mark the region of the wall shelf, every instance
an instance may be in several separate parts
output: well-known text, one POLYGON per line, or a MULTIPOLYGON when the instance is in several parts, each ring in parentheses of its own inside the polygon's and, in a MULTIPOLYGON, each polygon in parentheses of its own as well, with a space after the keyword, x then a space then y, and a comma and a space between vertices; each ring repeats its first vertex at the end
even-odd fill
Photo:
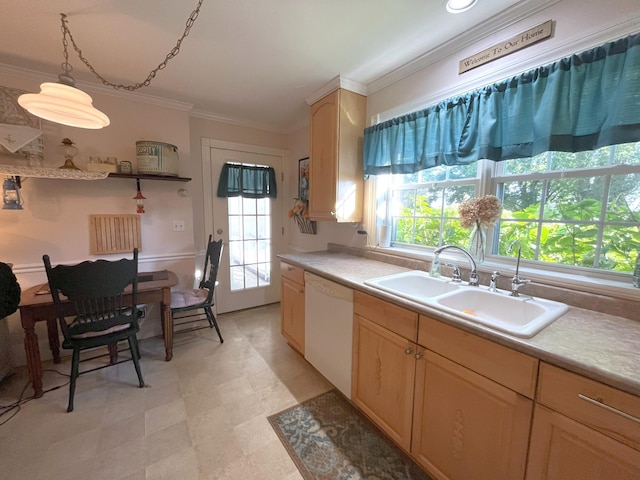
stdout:
POLYGON ((0 175, 21 177, 25 178, 28 177, 58 179, 89 180, 99 180, 107 178, 128 178, 140 180, 156 180, 182 182, 188 182, 193 179, 187 177, 167 176, 148 174, 129 174, 102 172, 44 167, 35 167, 0 164, 0 175))
POLYGON ((186 182, 191 181, 191 178, 187 177, 166 176, 149 174, 131 174, 113 173, 109 173, 108 176, 110 178, 130 178, 140 180, 142 179, 147 180, 158 180, 169 181, 186 182))
POLYGON ((107 172, 93 172, 81 170, 41 167, 34 167, 2 164, 0 167, 0 175, 22 177, 33 177, 40 178, 61 179, 88 180, 98 180, 107 178, 107 172))

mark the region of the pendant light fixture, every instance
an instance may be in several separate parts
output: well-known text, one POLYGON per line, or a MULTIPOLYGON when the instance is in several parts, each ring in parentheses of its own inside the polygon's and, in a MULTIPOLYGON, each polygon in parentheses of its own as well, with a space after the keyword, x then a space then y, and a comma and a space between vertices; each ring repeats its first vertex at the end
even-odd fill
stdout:
POLYGON ((65 13, 61 15, 63 39, 64 61, 62 65, 63 72, 58 77, 59 83, 46 82, 40 85, 41 92, 37 94, 23 94, 18 99, 18 103, 30 113, 41 118, 57 123, 74 127, 90 129, 100 129, 109 125, 110 121, 106 114, 93 107, 91 96, 75 87, 75 80, 71 74, 72 68, 68 61, 67 38, 70 34, 67 25, 65 13))
POLYGON ((150 84, 158 71, 166 67, 168 61, 176 56, 179 52, 182 41, 189 33, 199 13, 203 0, 198 0, 197 6, 188 19, 183 33, 173 48, 156 68, 152 70, 144 81, 131 85, 113 84, 100 75, 86 58, 82 55, 82 51, 77 45, 69 29, 66 14, 61 14, 64 61, 62 65, 63 72, 58 77, 58 83, 41 83, 39 94, 23 94, 18 99, 18 103, 30 113, 41 118, 57 123, 70 126, 89 129, 99 129, 109 125, 110 121, 106 114, 93 107, 91 96, 75 87, 75 80, 71 74, 72 68, 68 60, 68 45, 70 41, 79 58, 87 67, 104 85, 112 87, 117 90, 123 89, 133 91, 150 84))

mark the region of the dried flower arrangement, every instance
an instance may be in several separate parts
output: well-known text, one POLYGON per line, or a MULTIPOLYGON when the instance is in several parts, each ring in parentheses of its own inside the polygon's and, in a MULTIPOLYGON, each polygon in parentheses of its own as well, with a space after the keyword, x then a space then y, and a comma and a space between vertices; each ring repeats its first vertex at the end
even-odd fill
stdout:
POLYGON ((288 214, 289 218, 298 217, 308 218, 308 201, 299 199, 295 197, 294 202, 292 209, 289 210, 288 214))
POLYGON ((293 207, 288 212, 288 217, 293 218, 301 233, 312 234, 316 234, 316 222, 309 219, 308 206, 308 201, 297 198, 295 197, 293 207))
POLYGON ((461 204, 459 208, 460 222, 462 227, 469 228, 477 224, 479 227, 486 228, 494 226, 499 220, 501 216, 503 208, 499 199, 493 195, 485 195, 485 196, 473 198, 461 204))

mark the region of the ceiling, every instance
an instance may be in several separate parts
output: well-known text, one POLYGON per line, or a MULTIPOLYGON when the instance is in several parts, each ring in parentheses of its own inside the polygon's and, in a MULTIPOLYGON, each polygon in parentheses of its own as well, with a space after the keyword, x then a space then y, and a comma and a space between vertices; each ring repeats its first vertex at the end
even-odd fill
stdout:
MULTIPOLYGON (((481 0, 468 12, 456 15, 446 13, 444 0, 204 0, 198 17, 178 53, 148 86, 137 92, 191 104, 194 113, 284 132, 304 122, 308 114, 307 99, 339 74, 366 86, 441 45, 521 4, 531 4, 535 0, 481 0)), ((60 13, 67 13, 70 31, 83 54, 99 73, 113 83, 131 84, 143 81, 175 45, 198 0, 2 0, 0 19, 0 64, 51 74, 51 81, 55 81, 63 61, 60 13)), ((70 45, 68 55, 78 83, 100 83, 80 60, 70 45)))

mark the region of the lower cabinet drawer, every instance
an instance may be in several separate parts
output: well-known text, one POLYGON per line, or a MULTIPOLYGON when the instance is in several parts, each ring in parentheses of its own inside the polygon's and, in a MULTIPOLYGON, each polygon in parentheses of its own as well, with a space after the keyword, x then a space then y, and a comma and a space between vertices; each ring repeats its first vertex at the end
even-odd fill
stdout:
POLYGON ((285 262, 280 262, 281 276, 301 285, 304 285, 304 269, 290 264, 285 262))
POLYGON ((354 293, 354 313, 358 314, 391 331, 411 341, 415 342, 417 337, 418 323, 418 314, 409 310, 356 290, 354 293))
POLYGON ((538 402, 577 421, 609 436, 636 449, 640 450, 640 398, 636 396, 582 376, 542 362, 541 364, 537 398, 538 402))
POLYGON ((534 398, 539 360, 535 358, 446 324, 420 314, 418 333, 418 344, 423 346, 511 389, 529 398, 534 398))

